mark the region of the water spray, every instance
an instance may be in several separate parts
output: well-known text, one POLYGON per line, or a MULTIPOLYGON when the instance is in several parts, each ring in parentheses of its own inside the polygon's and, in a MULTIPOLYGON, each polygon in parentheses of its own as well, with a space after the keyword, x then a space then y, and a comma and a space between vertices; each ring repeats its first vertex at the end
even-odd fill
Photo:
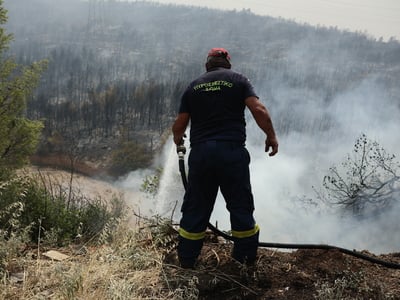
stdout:
MULTIPOLYGON (((396 269, 400 269, 400 264, 386 261, 375 258, 364 254, 355 250, 351 250, 331 245, 325 244, 297 244, 285 243, 263 242, 259 242, 258 247, 271 248, 296 249, 306 249, 310 250, 314 249, 331 250, 336 250, 342 253, 349 255, 368 261, 372 263, 381 265, 388 268, 396 269)), ((182 143, 177 146, 177 152, 179 160, 179 169, 181 176, 183 185, 185 190, 187 189, 187 178, 185 168, 185 160, 186 148, 184 145, 184 141, 182 138, 182 143)), ((208 228, 215 234, 222 237, 227 240, 231 241, 235 241, 235 238, 221 231, 210 223, 208 223, 208 228)))

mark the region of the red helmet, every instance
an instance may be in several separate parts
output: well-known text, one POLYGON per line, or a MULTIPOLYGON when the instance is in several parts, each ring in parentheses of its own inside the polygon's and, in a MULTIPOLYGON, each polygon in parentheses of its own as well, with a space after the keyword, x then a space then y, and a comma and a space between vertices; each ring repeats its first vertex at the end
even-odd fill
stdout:
POLYGON ((208 57, 221 57, 225 58, 229 61, 231 60, 230 56, 228 52, 225 48, 212 48, 208 53, 208 57))

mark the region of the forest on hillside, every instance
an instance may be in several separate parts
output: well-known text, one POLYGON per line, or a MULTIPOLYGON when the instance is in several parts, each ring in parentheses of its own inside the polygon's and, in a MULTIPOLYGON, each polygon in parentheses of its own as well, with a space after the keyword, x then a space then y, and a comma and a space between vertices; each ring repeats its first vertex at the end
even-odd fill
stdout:
MULTIPOLYGON (((91 0, 4 0, 10 17, 0 1, 0 276, 0 299, 58 298, 135 299, 139 298, 176 299, 300 299, 399 299, 400 200, 399 123, 400 107, 400 44, 394 38, 388 41, 332 28, 314 27, 285 20, 257 16, 248 11, 223 11, 152 3, 91 0), (250 170, 261 241, 321 244, 321 249, 311 248, 288 252, 260 248, 254 266, 242 265, 231 258, 231 242, 207 232, 202 252, 195 270, 180 269, 176 255, 177 229, 173 219, 184 193, 176 162, 177 158, 169 133, 182 91, 192 78, 203 72, 205 53, 213 46, 225 46, 232 55, 234 68, 247 74, 272 114, 280 142, 279 155, 267 159, 264 150, 264 136, 249 117, 247 147, 251 156, 250 170), (29 163, 42 132, 41 143, 35 159, 54 166, 58 158, 70 172, 32 167, 29 163), (74 174, 90 167, 94 163, 94 176, 104 169, 114 176, 123 175, 111 183, 74 174), (326 249, 327 244, 358 250, 326 249), (369 257, 368 262, 351 256, 357 253, 369 257), (147 169, 154 155, 158 164, 147 169)), ((211 221, 224 231, 229 228, 224 202, 216 201, 211 221)))
POLYGON ((181 93, 190 80, 204 71, 205 55, 210 47, 225 47, 230 51, 234 69, 245 73, 254 84, 261 99, 267 104, 275 118, 275 125, 279 135, 295 132, 312 131, 327 131, 337 125, 335 119, 324 109, 304 111, 304 107, 326 107, 337 97, 363 84, 380 88, 377 104, 382 98, 400 108, 400 43, 394 39, 387 41, 373 38, 362 33, 343 31, 336 28, 316 27, 282 19, 255 15, 249 11, 223 11, 188 6, 164 5, 142 1, 129 2, 111 1, 47 0, 4 0, 9 17, 6 29, 15 36, 8 53, 22 64, 44 59, 48 60, 48 68, 43 74, 38 89, 30 101, 27 113, 30 118, 43 120, 45 126, 40 151, 45 154, 70 148, 78 149, 86 156, 103 154, 128 145, 140 145, 143 151, 154 153, 159 150, 176 114, 181 93))

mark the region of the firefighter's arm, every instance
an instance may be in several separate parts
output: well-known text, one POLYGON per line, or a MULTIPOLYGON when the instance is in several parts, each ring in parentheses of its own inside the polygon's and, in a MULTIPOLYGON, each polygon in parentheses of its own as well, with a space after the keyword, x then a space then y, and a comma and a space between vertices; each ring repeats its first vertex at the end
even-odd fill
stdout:
POLYGON ((251 112, 257 124, 263 131, 267 137, 265 143, 265 152, 269 152, 270 157, 274 155, 278 152, 278 142, 273 125, 270 115, 267 109, 263 104, 257 97, 252 96, 245 99, 245 103, 251 112), (271 147, 271 152, 268 151, 271 147))
POLYGON ((189 113, 179 113, 176 118, 172 127, 172 130, 174 142, 177 146, 183 144, 183 138, 185 134, 185 131, 188 125, 190 118, 190 117, 189 113))

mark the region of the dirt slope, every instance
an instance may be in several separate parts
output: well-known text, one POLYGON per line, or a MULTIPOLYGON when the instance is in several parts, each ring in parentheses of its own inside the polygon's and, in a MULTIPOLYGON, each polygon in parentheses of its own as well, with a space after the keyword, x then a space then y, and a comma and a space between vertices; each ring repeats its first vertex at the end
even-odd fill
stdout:
MULTIPOLYGON (((230 258, 231 244, 211 243, 204 246, 198 265, 195 270, 184 270, 174 267, 167 267, 168 274, 177 278, 184 276, 194 276, 199 292, 199 299, 337 299, 400 299, 400 270, 383 267, 342 253, 336 250, 299 250, 291 252, 285 252, 263 248, 259 249, 259 258, 254 267, 244 267, 234 262, 230 258)), ((382 255, 377 258, 400 264, 400 252, 388 255, 382 255)), ((166 260, 166 264, 171 263, 171 265, 176 263, 176 254, 172 253, 166 260)), ((364 252, 368 255, 374 255, 364 252)))
MULTIPOLYGON (((157 245, 154 234, 146 234, 136 241, 125 231, 119 232, 125 239, 115 244, 88 247, 76 245, 58 249, 48 249, 41 247, 40 251, 33 245, 22 250, 20 257, 7 264, 7 275, 0 284, 0 299, 83 299, 87 300, 130 299, 255 299, 318 299, 322 300, 355 299, 400 299, 400 270, 388 268, 349 256, 335 250, 300 250, 289 252, 260 248, 257 262, 253 267, 247 267, 239 264, 230 258, 231 244, 211 236, 205 243, 197 266, 194 270, 183 269, 178 266, 176 254, 176 232, 171 235, 170 243, 173 247, 157 245), (56 250, 69 256, 67 260, 59 261, 50 259, 43 254, 49 250, 56 250)), ((400 264, 400 253, 378 256, 384 260, 400 264)))

